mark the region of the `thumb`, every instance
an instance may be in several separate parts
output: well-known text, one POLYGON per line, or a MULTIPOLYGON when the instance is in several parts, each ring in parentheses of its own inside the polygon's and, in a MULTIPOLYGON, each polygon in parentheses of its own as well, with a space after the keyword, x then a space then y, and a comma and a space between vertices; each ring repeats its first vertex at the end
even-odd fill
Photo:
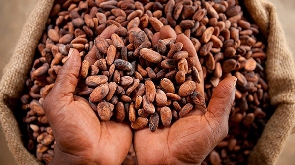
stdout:
POLYGON ((70 57, 68 59, 59 72, 56 80, 54 86, 44 101, 44 104, 45 112, 47 108, 48 109, 52 111, 52 109, 57 109, 58 109, 66 104, 67 104, 73 100, 73 94, 77 85, 78 81, 78 78, 80 70, 81 64, 81 60, 79 52, 75 49, 70 49, 68 57, 70 57), (54 106, 54 108, 53 107, 51 108, 50 106, 54 106), (54 105, 51 104, 54 103, 54 105))
POLYGON ((232 76, 226 78, 218 84, 214 91, 211 99, 208 106, 208 110, 205 115, 208 119, 212 119, 214 120, 221 125, 225 124, 227 125, 229 115, 235 96, 235 92, 236 88, 235 87, 237 79, 236 77, 232 76))

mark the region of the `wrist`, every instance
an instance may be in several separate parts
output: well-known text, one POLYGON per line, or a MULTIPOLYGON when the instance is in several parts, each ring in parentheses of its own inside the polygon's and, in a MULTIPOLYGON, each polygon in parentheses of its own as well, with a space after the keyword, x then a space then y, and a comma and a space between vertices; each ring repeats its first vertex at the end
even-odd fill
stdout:
POLYGON ((68 165, 95 165, 99 164, 99 163, 89 159, 85 158, 81 157, 83 156, 74 155, 60 151, 59 149, 55 149, 54 151, 54 155, 52 161, 51 160, 50 165, 61 165, 59 164, 68 165))

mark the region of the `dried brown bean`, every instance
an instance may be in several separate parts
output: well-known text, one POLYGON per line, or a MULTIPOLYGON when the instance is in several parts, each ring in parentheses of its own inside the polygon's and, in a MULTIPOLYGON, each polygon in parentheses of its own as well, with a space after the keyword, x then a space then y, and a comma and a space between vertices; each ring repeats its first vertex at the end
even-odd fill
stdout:
POLYGON ((134 107, 134 103, 132 102, 129 107, 129 120, 131 123, 135 121, 136 119, 136 112, 134 107))
POLYGON ((165 26, 163 24, 163 23, 156 18, 154 17, 149 17, 149 23, 151 24, 155 31, 158 31, 156 32, 160 31, 161 27, 165 26))
POLYGON ((175 93, 175 89, 173 84, 172 81, 166 78, 162 78, 164 79, 161 79, 160 84, 161 88, 167 93, 175 93))
POLYGON ((161 61, 162 60, 162 56, 158 53, 150 49, 144 48, 143 47, 140 51, 140 56, 147 60, 148 61, 153 63, 157 63, 161 61))
POLYGON ((183 83, 179 88, 178 93, 180 97, 181 95, 181 97, 190 95, 196 88, 196 83, 193 81, 187 81, 183 83))
POLYGON ((120 38, 116 33, 113 33, 111 36, 112 41, 115 47, 118 48, 122 48, 124 45, 124 43, 122 39, 121 40, 121 36, 120 38))
POLYGON ((104 54, 107 54, 107 52, 109 45, 106 39, 99 36, 95 38, 95 45, 100 52, 104 54))
POLYGON ((146 99, 147 97, 148 102, 152 103, 154 101, 156 94, 156 88, 154 84, 151 80, 146 80, 145 83, 145 87, 146 99))
POLYGON ((162 123, 165 127, 169 127, 171 125, 172 119, 172 112, 170 108, 166 106, 162 107, 160 109, 160 115, 162 123))
POLYGON ((156 101, 157 106, 165 106, 167 102, 167 97, 165 93, 161 89, 157 89, 156 92, 155 99, 155 103, 156 101))
POLYGON ((106 96, 105 100, 110 101, 114 94, 117 88, 117 84, 115 82, 111 82, 107 85, 109 85, 109 91, 107 95, 106 96))
POLYGON ((98 102, 97 108, 97 112, 99 116, 102 121, 109 121, 113 114, 114 105, 108 102, 104 101, 103 101, 99 103, 98 102))
POLYGON ((148 124, 148 119, 143 117, 138 117, 135 121, 131 123, 131 128, 135 130, 139 130, 145 128, 148 124))
POLYGON ((149 129, 153 132, 155 132, 157 130, 159 123, 160 118, 158 113, 156 112, 152 114, 149 119, 149 129))
POLYGON ((229 59, 225 61, 224 62, 222 65, 222 71, 225 72, 229 72, 235 69, 237 64, 237 61, 233 59, 229 59))
POLYGON ((122 78, 121 76, 120 83, 122 86, 128 86, 132 84, 134 80, 133 79, 132 77, 128 76, 123 76, 122 78))
POLYGON ((114 45, 110 45, 107 50, 107 54, 106 59, 107 65, 112 65, 115 59, 115 58, 117 51, 115 46, 114 45))
POLYGON ((209 40, 210 40, 212 35, 214 31, 214 28, 212 27, 207 28, 203 33, 202 36, 202 41, 205 43, 209 42, 209 40))
POLYGON ((176 61, 178 61, 182 59, 184 59, 188 57, 188 52, 186 51, 180 51, 176 52, 173 56, 173 59, 176 61))
POLYGON ((51 40, 55 42, 59 42, 60 37, 59 36, 58 32, 53 29, 49 29, 51 30, 48 30, 48 36, 51 40))
POLYGON ((91 94, 90 93, 89 100, 92 102, 98 102, 102 100, 109 92, 109 88, 107 83, 103 84, 95 88, 91 94))
POLYGON ((36 100, 32 100, 29 105, 30 109, 34 111, 38 116, 42 116, 45 115, 44 109, 43 108, 41 104, 36 100))
POLYGON ((122 102, 118 102, 116 105, 116 109, 114 110, 116 110, 115 115, 116 115, 116 119, 120 122, 124 122, 123 121, 125 118, 125 113, 124 104, 122 102))
POLYGON ((142 101, 142 96, 137 95, 135 99, 135 109, 139 109, 141 105, 142 101))
POLYGON ((173 100, 180 101, 181 99, 181 98, 178 94, 172 93, 166 93, 167 98, 173 100))
POLYGON ((146 95, 144 95, 143 98, 142 102, 143 108, 145 111, 146 112, 149 114, 153 114, 155 112, 155 108, 153 104, 149 102, 146 95))
POLYGON ((131 69, 133 68, 131 63, 127 61, 120 59, 116 59, 114 62, 115 65, 117 69, 122 70, 129 71, 133 70, 131 69))
POLYGON ((134 79, 132 86, 131 86, 126 90, 126 94, 128 95, 132 94, 130 93, 132 92, 139 86, 140 80, 138 79, 134 79))
POLYGON ((251 71, 255 70, 256 66, 256 61, 252 58, 251 58, 247 60, 244 68, 246 69, 244 70, 251 71))
POLYGON ((183 106, 179 112, 179 116, 180 118, 184 117, 193 109, 193 105, 191 103, 187 103, 187 104, 183 106))
POLYGON ((176 76, 175 74, 175 79, 177 84, 181 84, 185 82, 186 76, 184 75, 186 75, 185 71, 177 71, 176 76))

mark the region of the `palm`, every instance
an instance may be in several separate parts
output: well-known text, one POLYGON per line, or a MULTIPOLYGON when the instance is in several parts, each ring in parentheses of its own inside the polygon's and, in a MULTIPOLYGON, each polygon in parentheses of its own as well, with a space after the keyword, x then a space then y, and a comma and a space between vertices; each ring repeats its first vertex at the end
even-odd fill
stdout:
POLYGON ((63 116, 58 118, 59 120, 53 122, 52 128, 59 128, 54 130, 56 139, 57 139, 57 149, 65 153, 72 155, 77 155, 79 152, 79 156, 86 160, 92 161, 105 160, 110 163, 118 159, 123 160, 129 148, 131 143, 132 135, 130 128, 126 125, 121 123, 110 122, 100 122, 97 117, 88 104, 88 103, 81 98, 75 96, 75 101, 73 101, 69 104, 58 111, 59 112, 68 112, 65 114, 60 113, 56 115, 63 116), (57 126, 62 123, 62 128, 57 126))
POLYGON ((76 87, 81 63, 78 52, 75 49, 72 54, 72 59, 64 65, 58 76, 54 86, 52 90, 45 99, 43 105, 50 124, 53 130, 56 141, 55 152, 57 158, 52 161, 57 161, 55 164, 61 164, 66 162, 57 162, 63 160, 68 162, 73 161, 94 163, 109 164, 118 164, 122 162, 127 154, 132 140, 132 133, 131 128, 127 125, 122 123, 118 123, 110 121, 106 122, 100 122, 87 101, 83 98, 78 96, 74 96, 73 93, 76 87))
POLYGON ((151 132, 150 130, 146 129, 139 131, 135 132, 135 148, 137 155, 139 161, 145 162, 149 161, 151 165, 161 162, 165 164, 201 163, 206 156, 213 148, 216 145, 214 138, 223 138, 218 133, 214 133, 210 125, 215 123, 209 123, 205 115, 195 115, 182 118, 177 121, 169 128, 160 129, 155 132, 151 132))
POLYGON ((219 142, 226 136, 228 129, 228 117, 234 98, 235 89, 234 87, 236 78, 230 77, 222 81, 215 89, 206 112, 205 114, 201 109, 196 109, 187 116, 178 120, 169 128, 165 128, 159 129, 152 133, 147 127, 146 129, 137 131, 134 136, 134 146, 139 164, 200 164, 215 146, 219 142))

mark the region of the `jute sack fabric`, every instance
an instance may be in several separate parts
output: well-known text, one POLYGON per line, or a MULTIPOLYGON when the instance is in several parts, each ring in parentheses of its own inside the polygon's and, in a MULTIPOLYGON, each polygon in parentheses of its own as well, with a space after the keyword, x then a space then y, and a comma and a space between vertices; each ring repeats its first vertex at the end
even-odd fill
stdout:
MULTIPOLYGON (((274 6, 264 0, 245 0, 244 2, 253 19, 260 27, 262 32, 267 38, 268 43, 267 52, 267 59, 266 68, 267 80, 269 84, 269 93, 272 105, 277 107, 275 112, 267 123, 263 133, 257 144, 251 154, 249 160, 249 164, 274 164, 282 150, 286 140, 291 132, 295 122, 295 76, 292 56, 287 46, 285 37, 280 24, 278 20, 274 6)), ((26 77, 31 67, 36 47, 44 29, 50 11, 54 0, 39 0, 30 16, 22 32, 22 34, 9 63, 7 65, 0 83, 0 121, 9 147, 17 162, 20 164, 28 165, 38 164, 40 163, 24 148, 17 122, 8 104, 7 99, 14 99, 19 97, 23 89, 26 77)))
POLYGON ((268 46, 266 52, 267 56, 266 67, 266 74, 269 87, 269 93, 271 104, 277 107, 274 113, 266 125, 262 135, 251 153, 248 164, 255 165, 275 164, 276 161, 284 146, 288 136, 289 136, 294 126, 295 120, 295 75, 294 64, 291 53, 287 45, 285 35, 278 19, 275 7, 265 0, 245 0, 244 2, 254 21, 259 25, 261 30, 267 37, 268 46))
POLYGON ((26 78, 31 68, 35 50, 42 35, 48 16, 53 4, 53 0, 39 0, 30 15, 23 29, 19 40, 17 44, 9 62, 6 66, 4 70, 3 76, 0 82, 0 120, 9 148, 18 164, 23 165, 29 165, 42 164, 36 160, 33 155, 28 152, 24 146, 21 139, 21 135, 19 129, 18 124, 12 112, 14 110, 7 108, 11 105, 7 105, 7 99, 14 99, 19 97, 23 89, 26 78))

